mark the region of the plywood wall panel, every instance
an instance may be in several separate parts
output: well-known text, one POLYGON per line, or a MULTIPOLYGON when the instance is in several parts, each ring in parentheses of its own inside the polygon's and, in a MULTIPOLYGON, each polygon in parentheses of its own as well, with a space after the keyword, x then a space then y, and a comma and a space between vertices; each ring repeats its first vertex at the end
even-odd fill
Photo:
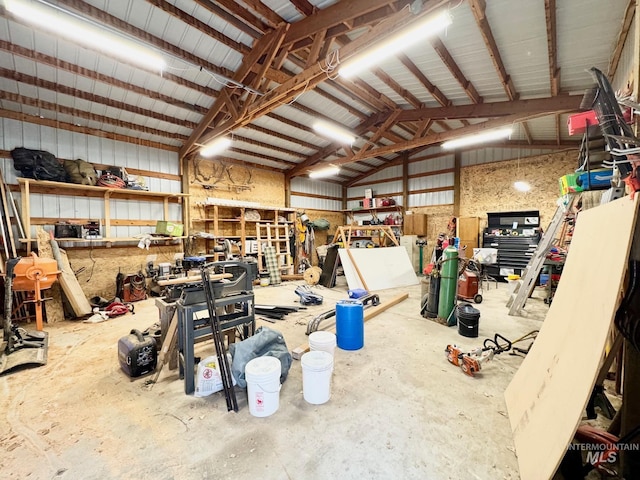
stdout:
POLYGON ((577 166, 577 151, 573 150, 552 154, 548 154, 525 158, 519 160, 498 162, 466 167, 461 169, 460 208, 460 216, 480 217, 480 230, 486 227, 486 212, 497 212, 523 210, 539 210, 541 214, 541 225, 545 228, 551 220, 556 209, 556 201, 560 194, 558 186, 558 178, 574 171, 577 166), (529 192, 517 192, 512 185, 517 180, 524 180, 532 186, 529 192))

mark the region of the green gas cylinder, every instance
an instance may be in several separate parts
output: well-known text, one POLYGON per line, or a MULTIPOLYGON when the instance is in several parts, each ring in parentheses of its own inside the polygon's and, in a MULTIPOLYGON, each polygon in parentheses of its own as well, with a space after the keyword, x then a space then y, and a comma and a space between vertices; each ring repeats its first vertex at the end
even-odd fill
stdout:
MULTIPOLYGON (((455 306, 458 275, 458 251, 454 246, 449 246, 443 251, 442 260, 440 290, 438 308, 438 317, 443 320, 447 320, 455 306)), ((449 325, 455 325, 455 320, 448 322, 449 325)))

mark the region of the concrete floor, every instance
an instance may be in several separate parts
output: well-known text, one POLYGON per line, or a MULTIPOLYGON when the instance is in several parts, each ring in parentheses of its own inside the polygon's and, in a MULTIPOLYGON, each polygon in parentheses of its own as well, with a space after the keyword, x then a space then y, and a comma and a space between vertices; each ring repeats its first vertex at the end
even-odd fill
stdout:
MULTIPOLYGON (((527 305, 527 318, 508 316, 505 304, 508 293, 506 283, 484 290, 478 340, 459 336, 456 329, 443 326, 419 316, 421 286, 378 292, 383 302, 407 290, 410 298, 366 323, 364 348, 357 351, 336 351, 331 401, 322 405, 310 405, 303 400, 301 364, 295 360, 281 391, 279 410, 271 417, 259 418, 250 415, 244 390, 237 391, 241 410, 228 413, 222 392, 201 399, 186 395, 176 372, 165 369, 154 388, 145 387, 146 377, 132 381, 118 368, 117 341, 132 328, 144 329, 158 319, 153 299, 136 304, 136 313, 100 323, 65 322, 45 327, 50 335, 48 365, 0 377, 2 415, 0 468, 2 478, 21 479, 331 479, 515 479, 519 477, 503 392, 523 358, 506 354, 498 355, 475 379, 467 376, 445 360, 444 349, 451 342, 471 349, 498 331, 511 340, 540 327, 548 308, 537 291, 527 305)), ((316 288, 326 301, 275 323, 257 322, 282 332, 290 350, 306 341, 305 326, 312 317, 331 308, 337 300, 347 298, 344 277, 335 289, 316 288)), ((255 287, 256 303, 294 305, 298 297, 293 292, 301 282, 288 282, 281 286, 255 287)), ((213 353, 212 342, 199 343, 195 354, 203 357, 213 353)))

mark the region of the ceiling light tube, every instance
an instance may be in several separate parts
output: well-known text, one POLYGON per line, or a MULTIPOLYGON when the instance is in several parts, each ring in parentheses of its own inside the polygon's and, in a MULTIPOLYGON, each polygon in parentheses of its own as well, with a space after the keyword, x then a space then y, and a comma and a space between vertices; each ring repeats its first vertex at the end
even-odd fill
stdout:
POLYGON ((507 128, 497 129, 463 137, 445 142, 440 145, 444 149, 453 149, 467 146, 501 139, 509 137, 514 130, 510 127, 507 128))
POLYGON ((349 132, 339 127, 333 125, 321 120, 314 122, 313 128, 316 132, 331 138, 340 142, 344 144, 348 144, 350 145, 354 143, 356 137, 349 132))
POLYGON ((162 71, 166 66, 164 60, 153 51, 108 30, 91 24, 87 21, 80 20, 71 13, 59 8, 42 2, 38 3, 13 0, 4 0, 5 9, 16 17, 50 32, 57 34, 73 42, 147 68, 157 71, 162 71))
POLYGON ((340 168, 337 166, 331 166, 322 169, 311 171, 309 174, 309 178, 314 178, 314 179, 327 177, 336 175, 340 173, 340 168))
POLYGON ((349 78, 364 70, 378 64, 389 57, 412 46, 429 37, 433 36, 447 28, 452 22, 452 18, 449 13, 445 11, 440 14, 428 17, 411 25, 386 41, 372 48, 363 54, 356 57, 352 60, 346 62, 339 68, 339 75, 345 78, 349 78))
POLYGON ((227 149, 231 144, 231 140, 225 137, 221 137, 204 146, 199 152, 202 157, 211 157, 216 155, 227 149))

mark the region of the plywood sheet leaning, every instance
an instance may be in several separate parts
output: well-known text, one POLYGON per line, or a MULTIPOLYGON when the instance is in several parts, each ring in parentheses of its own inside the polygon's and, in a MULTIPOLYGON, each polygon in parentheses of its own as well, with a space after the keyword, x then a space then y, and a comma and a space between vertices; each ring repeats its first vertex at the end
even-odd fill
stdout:
POLYGON ((418 279, 411 263, 405 247, 399 246, 397 247, 373 248, 361 248, 349 249, 350 256, 344 249, 339 249, 340 258, 345 274, 350 289, 365 288, 370 291, 414 285, 418 284, 418 279))
POLYGON ((92 313, 92 309, 71 267, 65 250, 60 250, 56 241, 52 239, 50 242, 54 258, 58 263, 58 267, 61 272, 58 278, 62 288, 69 302, 76 317, 81 317, 92 313))
POLYGON ((620 298, 638 211, 638 195, 634 201, 626 197, 579 214, 574 233, 570 252, 556 293, 544 323, 531 350, 506 390, 505 395, 522 480, 535 480, 552 477, 575 433, 593 388, 604 352, 607 339, 620 298))

